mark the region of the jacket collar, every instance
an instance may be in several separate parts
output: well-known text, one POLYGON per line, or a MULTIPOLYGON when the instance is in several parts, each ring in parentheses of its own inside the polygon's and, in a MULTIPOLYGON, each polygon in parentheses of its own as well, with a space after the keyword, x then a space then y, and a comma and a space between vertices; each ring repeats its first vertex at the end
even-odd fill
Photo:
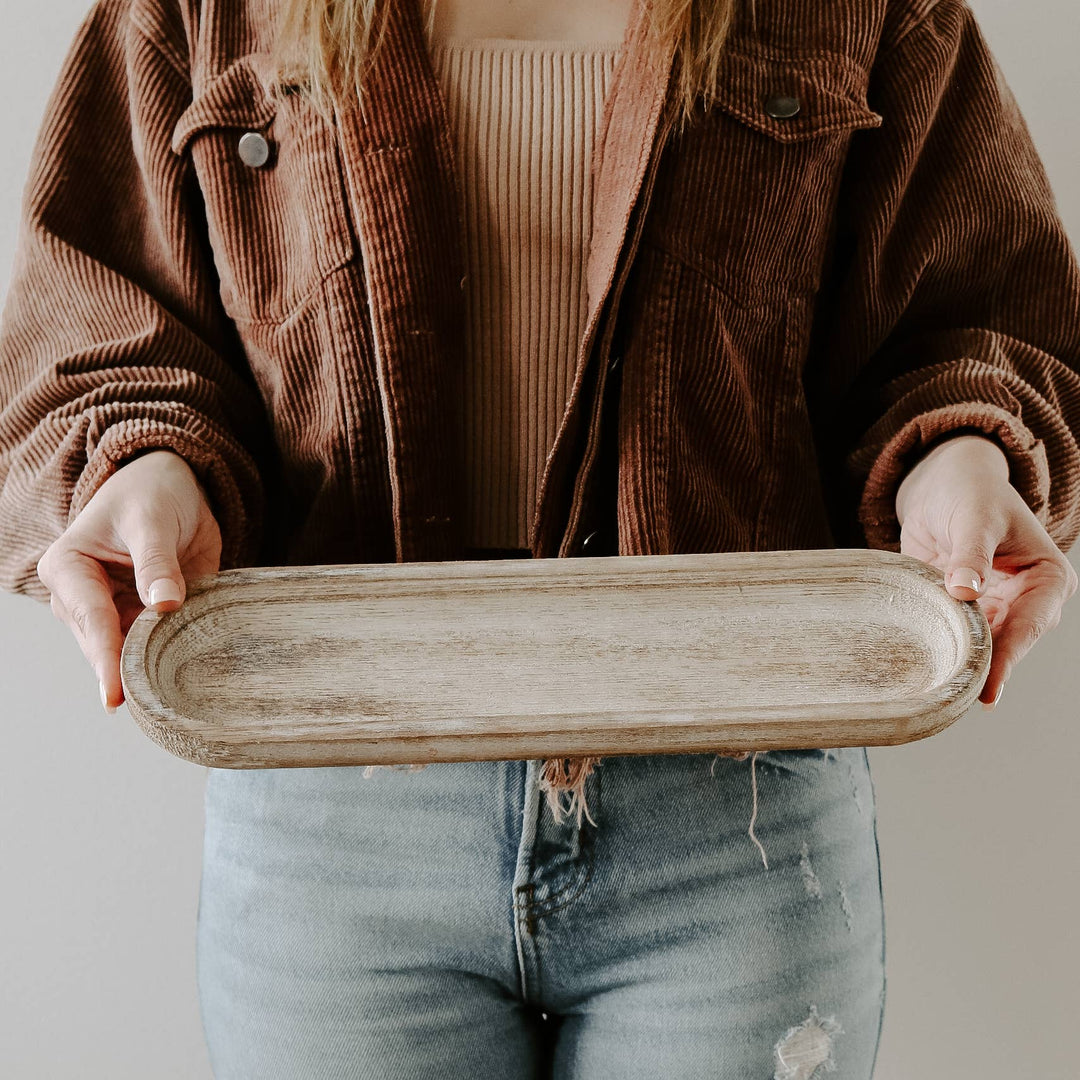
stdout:
MULTIPOLYGON (((344 170, 356 214, 386 422, 398 561, 457 558, 460 549, 461 459, 445 449, 461 449, 461 377, 465 362, 462 292, 465 272, 462 195, 442 93, 429 53, 419 1, 390 2, 382 39, 366 79, 363 102, 353 99, 337 115, 344 153, 344 170)), ((598 314, 613 284, 641 183, 658 149, 657 129, 670 84, 672 55, 655 56, 647 40, 647 14, 654 0, 634 0, 593 149, 593 224, 586 272, 588 312, 566 415, 557 435, 557 445, 577 443, 568 418, 580 415, 577 403, 595 336, 598 314)), ((562 451, 551 458, 572 464, 562 451)), ((565 515, 565 507, 545 511, 565 515)))
POLYGON ((657 136, 660 118, 669 93, 673 55, 671 48, 657 56, 647 39, 647 15, 652 9, 652 0, 635 0, 607 97, 593 156, 593 220, 587 270, 588 306, 587 324, 591 324, 611 285, 618 257, 626 238, 632 210, 651 160, 659 149, 657 136))

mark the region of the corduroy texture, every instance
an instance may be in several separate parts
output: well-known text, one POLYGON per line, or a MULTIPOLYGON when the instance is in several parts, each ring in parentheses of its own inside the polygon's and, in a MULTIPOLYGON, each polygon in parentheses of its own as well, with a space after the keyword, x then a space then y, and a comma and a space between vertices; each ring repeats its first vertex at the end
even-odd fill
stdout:
MULTIPOLYGON (((900 544, 893 503, 900 477, 934 440, 961 430, 980 431, 1003 446, 1015 486, 1063 551, 1080 532, 1080 272, 1029 131, 964 0, 756 0, 753 21, 743 11, 726 49, 718 103, 675 139, 669 91, 674 59, 647 51, 641 0, 632 13, 596 137, 585 324, 564 414, 546 462, 528 537, 535 557, 574 556, 613 493, 620 555, 900 544), (598 474, 602 433, 618 444, 617 479, 598 474), (620 397, 605 410, 608 364, 621 357, 620 397), (799 98, 795 116, 772 117, 767 101, 778 93, 799 98)), ((464 544, 461 399, 465 352, 461 191, 444 104, 415 4, 396 2, 362 110, 346 101, 328 126, 296 95, 271 95, 269 8, 255 0, 203 7, 197 0, 98 0, 80 27, 47 108, 21 208, 19 247, 0 325, 0 586, 48 601, 35 562, 118 465, 147 446, 174 446, 201 473, 223 528, 223 565, 454 559, 464 544), (239 159, 236 141, 248 129, 262 130, 273 148, 270 163, 253 169, 239 159)))
POLYGON ((465 534, 471 546, 529 547, 528 530, 544 465, 563 414, 586 311, 585 272, 592 207, 589 171, 595 132, 620 43, 450 38, 431 43, 434 65, 444 94, 464 196, 466 276, 466 354, 464 412, 465 534))

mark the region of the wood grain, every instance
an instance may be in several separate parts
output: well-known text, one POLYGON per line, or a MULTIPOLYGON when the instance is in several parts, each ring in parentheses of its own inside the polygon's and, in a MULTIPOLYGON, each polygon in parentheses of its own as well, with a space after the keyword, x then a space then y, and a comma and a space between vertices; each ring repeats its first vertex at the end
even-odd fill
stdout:
POLYGON ((121 665, 126 704, 137 722, 160 746, 194 763, 233 768, 409 763, 600 754, 671 753, 898 744, 935 734, 967 711, 984 683, 990 659, 990 631, 979 605, 949 597, 939 570, 908 556, 876 549, 819 550, 242 568, 191 580, 183 606, 170 613, 142 612, 126 636, 121 665))

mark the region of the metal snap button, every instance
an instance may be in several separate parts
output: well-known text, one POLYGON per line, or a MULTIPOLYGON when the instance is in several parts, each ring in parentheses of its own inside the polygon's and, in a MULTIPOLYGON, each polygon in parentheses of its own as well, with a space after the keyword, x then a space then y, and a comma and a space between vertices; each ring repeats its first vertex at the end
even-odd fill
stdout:
POLYGON ((582 555, 595 556, 603 556, 614 552, 616 546, 610 533, 606 527, 589 532, 580 543, 580 551, 582 555))
POLYGON ((590 545, 595 546, 596 539, 599 535, 599 530, 593 530, 581 541, 580 548, 583 553, 588 554, 591 552, 590 545))
POLYGON ((798 98, 793 95, 772 95, 765 102, 765 111, 771 117, 777 119, 786 119, 795 116, 800 110, 801 106, 798 98))
POLYGON ((238 145, 238 153, 244 164, 254 168, 262 167, 269 160, 270 148, 267 139, 260 132, 248 131, 240 139, 238 145))

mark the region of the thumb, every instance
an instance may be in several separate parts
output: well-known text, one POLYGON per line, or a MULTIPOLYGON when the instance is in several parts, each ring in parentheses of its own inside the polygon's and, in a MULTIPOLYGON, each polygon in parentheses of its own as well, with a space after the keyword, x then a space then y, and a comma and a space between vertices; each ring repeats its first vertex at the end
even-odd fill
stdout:
POLYGON ((135 581, 138 594, 144 605, 159 610, 172 610, 185 600, 186 584, 178 559, 175 538, 171 539, 162 531, 151 527, 136 538, 130 547, 134 567, 135 581), (168 607, 160 607, 167 603, 168 607))
POLYGON ((952 545, 944 577, 946 586, 950 593, 958 599, 971 600, 981 594, 992 567, 993 556, 997 548, 997 539, 988 527, 979 527, 973 523, 972 527, 963 529, 952 545))

